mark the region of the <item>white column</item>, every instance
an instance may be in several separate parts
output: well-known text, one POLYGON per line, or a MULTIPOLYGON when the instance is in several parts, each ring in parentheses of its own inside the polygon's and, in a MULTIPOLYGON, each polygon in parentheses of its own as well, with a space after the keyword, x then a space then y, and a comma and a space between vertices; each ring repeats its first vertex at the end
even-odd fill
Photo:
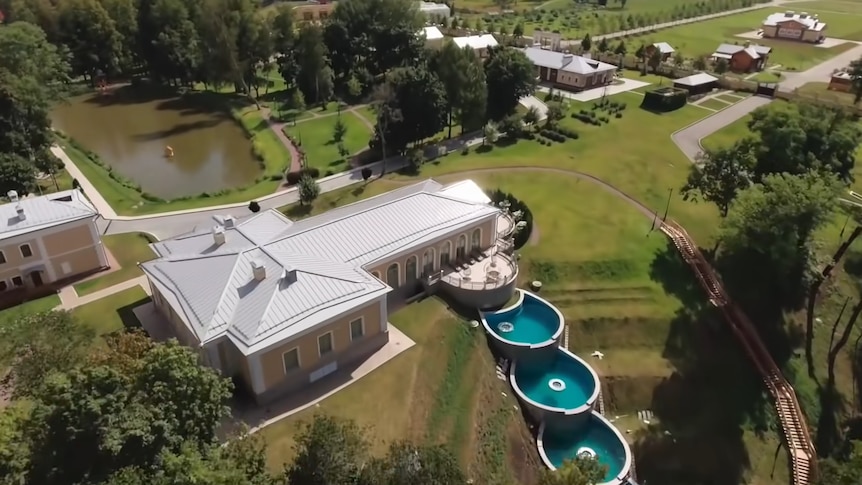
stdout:
POLYGON ((387 332, 388 330, 387 322, 388 318, 387 302, 387 298, 383 297, 380 301, 380 316, 381 314, 380 323, 380 328, 381 332, 387 332))
POLYGON ((105 251, 104 245, 99 234, 98 233, 95 221, 95 218, 89 222, 89 227, 93 241, 96 248, 99 261, 101 267, 107 267, 108 263, 105 251))
POLYGON ((252 388, 255 394, 261 394, 266 391, 263 374, 262 363, 261 365, 260 353, 247 357, 252 384, 252 388))

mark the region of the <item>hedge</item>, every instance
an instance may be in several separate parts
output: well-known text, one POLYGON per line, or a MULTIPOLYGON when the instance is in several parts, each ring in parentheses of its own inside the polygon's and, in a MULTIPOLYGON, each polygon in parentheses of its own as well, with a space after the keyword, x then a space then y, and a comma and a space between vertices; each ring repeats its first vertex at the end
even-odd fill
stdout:
POLYGON ((531 234, 533 226, 533 216, 528 206, 523 202, 511 194, 497 189, 495 189, 488 194, 493 203, 497 205, 504 200, 509 202, 510 206, 509 208, 510 214, 521 210, 522 214, 521 221, 525 222, 523 229, 515 233, 514 238, 514 248, 519 249, 525 245, 531 234))

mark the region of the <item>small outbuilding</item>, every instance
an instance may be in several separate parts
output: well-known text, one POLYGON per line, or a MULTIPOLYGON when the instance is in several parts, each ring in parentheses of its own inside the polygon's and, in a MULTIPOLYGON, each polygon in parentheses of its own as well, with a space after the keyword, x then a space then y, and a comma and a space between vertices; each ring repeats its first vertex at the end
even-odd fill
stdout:
POLYGON ((426 26, 417 34, 425 38, 425 44, 426 48, 431 49, 435 49, 439 48, 443 45, 444 39, 444 34, 440 31, 438 27, 434 26, 426 26))
POLYGON ((691 96, 707 93, 718 86, 718 79, 715 77, 706 73, 700 73, 678 79, 674 81, 674 87, 688 91, 690 97, 691 96))
POLYGON ((828 89, 841 92, 850 92, 852 87, 852 76, 848 72, 844 71, 838 71, 840 72, 833 73, 829 82, 828 89))
POLYGON ((668 60, 673 54, 675 50, 671 45, 665 42, 657 42, 646 47, 646 54, 647 58, 651 58, 655 51, 658 51, 660 55, 663 62, 668 60))

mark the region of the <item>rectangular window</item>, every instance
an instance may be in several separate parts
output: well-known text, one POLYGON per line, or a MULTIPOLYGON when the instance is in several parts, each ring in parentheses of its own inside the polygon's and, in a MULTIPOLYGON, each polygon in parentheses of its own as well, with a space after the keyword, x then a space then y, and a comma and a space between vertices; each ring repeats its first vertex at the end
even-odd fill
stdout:
POLYGON ((5 280, 1 280, 3 281, 0 281, 0 291, 6 291, 8 288, 8 284, 5 280))
POLYGON ((333 338, 331 332, 327 332, 327 333, 318 337, 318 346, 319 354, 321 357, 330 353, 333 351, 333 338))
POLYGON ((20 246, 20 250, 22 257, 26 258, 32 256, 32 250, 29 244, 24 244, 20 246))
POLYGON ((15 287, 19 287, 23 286, 23 280, 21 276, 16 276, 12 278, 12 283, 15 287))
POLYGON ((0 252, 0 264, 2 264, 6 263, 5 253, 1 251, 0 252))
POLYGON ((351 340, 355 340, 360 338, 364 336, 364 322, 363 318, 359 318, 350 322, 350 330, 351 340))
POLYGON ((299 352, 299 348, 294 348, 282 354, 283 363, 284 371, 286 374, 300 367, 299 352))

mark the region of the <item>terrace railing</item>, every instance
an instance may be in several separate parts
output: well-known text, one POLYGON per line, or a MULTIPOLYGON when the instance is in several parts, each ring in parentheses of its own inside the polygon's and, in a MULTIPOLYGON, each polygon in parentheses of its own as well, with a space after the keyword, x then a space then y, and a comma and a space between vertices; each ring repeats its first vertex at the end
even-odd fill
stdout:
POLYGON ((514 260, 508 255, 498 252, 483 261, 479 262, 464 270, 456 270, 442 275, 441 280, 450 286, 471 290, 486 290, 500 288, 512 282, 517 276, 517 266, 514 260), (496 271, 496 275, 491 272, 496 271))
POLYGON ((722 285, 720 279, 684 228, 673 222, 663 222, 660 228, 672 241, 679 251, 687 264, 692 267, 699 282, 707 293, 712 304, 720 309, 725 319, 762 378, 774 402, 782 427, 791 461, 793 485, 810 485, 817 477, 817 457, 804 414, 799 405, 794 389, 784 378, 762 341, 755 327, 738 305, 729 298, 722 285))

